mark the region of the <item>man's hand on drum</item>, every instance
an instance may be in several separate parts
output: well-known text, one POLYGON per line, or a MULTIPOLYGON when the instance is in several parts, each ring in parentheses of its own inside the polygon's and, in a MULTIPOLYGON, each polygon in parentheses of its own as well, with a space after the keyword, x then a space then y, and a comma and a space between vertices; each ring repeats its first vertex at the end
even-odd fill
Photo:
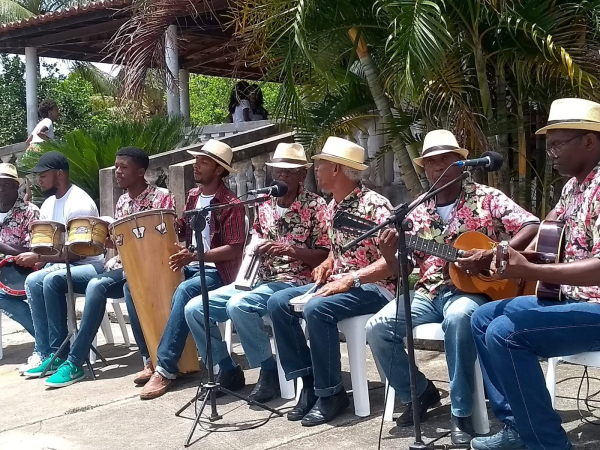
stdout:
POLYGON ((34 267, 39 261, 39 255, 35 253, 31 252, 25 252, 23 253, 22 253, 17 256, 15 261, 17 265, 25 267, 34 267))
POLYGON ((333 269, 332 261, 328 258, 322 263, 318 266, 313 269, 312 274, 313 279, 317 285, 324 284, 332 273, 333 269))
POLYGON ((175 243, 179 251, 171 256, 169 260, 169 265, 171 270, 175 271, 179 270, 185 266, 196 260, 196 255, 184 246, 178 243, 175 243))
POLYGON ((258 247, 258 253, 262 255, 263 254, 270 256, 289 256, 292 250, 290 245, 278 242, 272 241, 267 241, 263 243, 258 247))

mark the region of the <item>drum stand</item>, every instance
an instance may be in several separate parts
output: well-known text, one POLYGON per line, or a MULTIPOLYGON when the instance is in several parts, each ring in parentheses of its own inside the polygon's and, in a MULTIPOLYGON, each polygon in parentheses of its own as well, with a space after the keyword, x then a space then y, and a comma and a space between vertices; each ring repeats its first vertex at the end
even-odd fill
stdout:
MULTIPOLYGON (((54 354, 50 362, 40 376, 42 379, 45 375, 47 370, 51 367, 54 361, 64 348, 69 341, 77 335, 77 324, 74 292, 72 284, 72 280, 70 264, 67 250, 67 255, 65 260, 66 266, 67 292, 66 300, 68 312, 67 314, 68 326, 70 330, 58 349, 54 354)), ((100 359, 102 360, 105 366, 107 366, 108 362, 96 348, 92 343, 91 349, 96 355, 100 359)), ((93 380, 96 380, 96 375, 88 357, 86 357, 86 364, 93 380)))
POLYGON ((209 308, 208 293, 206 284, 204 264, 204 245, 202 237, 202 232, 206 226, 206 218, 209 212, 215 209, 222 209, 234 206, 238 206, 239 204, 225 204, 210 206, 201 210, 195 210, 192 215, 193 219, 193 228, 195 232, 197 244, 197 251, 200 275, 201 291, 203 302, 204 328, 207 334, 206 357, 205 365, 208 371, 208 382, 202 386, 201 391, 174 414, 179 417, 182 412, 197 401, 199 397, 205 394, 191 429, 183 446, 188 447, 205 407, 210 399, 211 413, 208 419, 212 422, 223 418, 217 413, 216 396, 217 391, 233 396, 250 404, 256 405, 282 417, 283 413, 266 405, 251 400, 247 397, 222 387, 220 384, 215 382, 215 376, 213 368, 213 363, 211 346, 209 308))

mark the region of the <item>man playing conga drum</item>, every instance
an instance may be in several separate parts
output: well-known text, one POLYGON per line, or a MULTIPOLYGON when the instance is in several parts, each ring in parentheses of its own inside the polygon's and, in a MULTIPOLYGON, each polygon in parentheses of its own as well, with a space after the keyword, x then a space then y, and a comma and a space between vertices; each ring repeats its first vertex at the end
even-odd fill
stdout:
MULTIPOLYGON (((84 372, 82 367, 105 314, 107 298, 121 298, 123 294, 123 287, 125 283, 125 275, 118 254, 105 263, 105 271, 90 280, 85 291, 86 295, 85 305, 78 333, 66 360, 59 366, 57 371, 45 382, 45 386, 57 388, 67 386, 83 379, 84 372)), ((173 197, 166 189, 148 185, 144 177, 146 171, 149 165, 149 158, 143 150, 135 147, 127 147, 119 150, 116 155, 115 166, 115 176, 119 187, 127 191, 118 199, 115 211, 115 219, 119 219, 134 213, 152 209, 174 209, 175 205, 173 197)), ((129 310, 130 320, 135 322, 135 310, 129 310)))
POLYGON ((369 167, 364 164, 364 149, 350 141, 330 136, 319 155, 312 157, 318 160, 316 176, 320 187, 332 193, 333 198, 328 207, 328 229, 331 242, 331 251, 327 259, 312 271, 316 285, 321 285, 305 306, 303 312, 310 340, 309 349, 298 317, 290 312, 289 300, 303 295, 313 288, 314 284, 289 289, 273 294, 268 302, 268 310, 271 315, 280 360, 288 381, 302 376, 303 387, 298 404, 288 413, 288 420, 302 420, 303 426, 313 426, 330 421, 350 404, 342 383, 338 322, 355 316, 376 313, 392 298, 395 291, 395 283, 379 250, 377 238, 364 240, 355 248, 342 253, 341 247, 356 237, 331 227, 334 214, 341 211, 379 223, 383 222, 390 214, 392 207, 386 198, 364 187, 360 182, 362 171, 369 167))
MULTIPOLYGON (((46 264, 43 268, 29 275, 25 283, 27 298, 31 309, 35 332, 35 347, 43 362, 25 372, 26 377, 39 377, 49 364, 52 357, 68 334, 66 297, 67 289, 65 249, 60 256, 42 256, 32 252, 21 253, 17 258, 17 263, 23 266, 32 267, 39 263, 46 264)), ((49 152, 42 155, 30 172, 38 174, 38 183, 46 199, 42 205, 39 219, 53 221, 65 225, 73 218, 85 216, 98 217, 98 210, 92 198, 80 188, 72 184, 69 178, 69 162, 60 152, 49 152)), ((104 255, 83 258, 69 253, 74 291, 83 292, 91 279, 103 271, 104 255)), ((55 359, 52 367, 48 367, 47 374, 52 374, 64 360, 69 349, 68 342, 63 350, 64 354, 55 359)))
MULTIPOLYGON (((39 218, 39 208, 32 203, 25 201, 19 193, 20 180, 14 165, 6 163, 0 163, 0 252, 4 257, 16 255, 28 251, 30 243, 30 224, 39 218)), ((34 329, 29 306, 26 301, 26 296, 16 296, 0 290, 0 310, 24 327, 34 337, 34 329)), ((40 356, 34 349, 33 354, 28 358, 28 362, 19 368, 21 373, 41 363, 40 356)))
MULTIPOLYGON (((186 281, 180 284, 173 296, 170 316, 162 335, 157 351, 157 366, 155 371, 149 358, 143 371, 136 376, 134 381, 139 384, 147 382, 139 396, 143 399, 153 399, 164 394, 178 374, 178 362, 181 357, 189 331, 184 314, 184 307, 193 298, 201 293, 196 247, 197 238, 191 227, 190 220, 180 219, 180 235, 185 238, 185 246, 179 245, 180 251, 171 257, 170 264, 172 270, 179 270, 183 268, 186 281)), ((233 282, 240 266, 245 238, 245 208, 242 205, 210 214, 202 236, 205 253, 205 270, 207 287, 209 291, 233 282)), ((199 186, 189 191, 185 211, 205 207, 211 204, 230 203, 239 203, 234 193, 224 185, 223 179, 235 171, 231 166, 233 155, 232 149, 227 145, 217 140, 210 140, 198 151, 189 151, 196 158, 194 166, 194 179, 199 186)), ((141 329, 132 323, 136 339, 141 339, 141 329)))
MULTIPOLYGON (((255 220, 252 233, 263 241, 258 250, 263 256, 259 271, 258 284, 250 291, 238 290, 233 283, 209 293, 213 361, 219 365, 218 382, 227 389, 238 390, 246 386, 242 369, 234 363, 226 348, 216 324, 231 319, 235 326, 240 340, 251 367, 261 367, 259 380, 249 398, 259 402, 265 402, 280 394, 276 366, 272 354, 269 337, 263 326, 263 318, 267 313, 266 304, 271 294, 280 290, 308 283, 312 269, 325 259, 329 243, 324 227, 326 203, 321 197, 304 189, 303 184, 309 166, 303 147, 299 144, 282 144, 278 145, 271 163, 273 179, 284 182, 288 187, 286 195, 260 204, 255 220)), ((206 361, 206 336, 201 295, 189 302, 185 309, 185 316, 203 361, 206 361)))

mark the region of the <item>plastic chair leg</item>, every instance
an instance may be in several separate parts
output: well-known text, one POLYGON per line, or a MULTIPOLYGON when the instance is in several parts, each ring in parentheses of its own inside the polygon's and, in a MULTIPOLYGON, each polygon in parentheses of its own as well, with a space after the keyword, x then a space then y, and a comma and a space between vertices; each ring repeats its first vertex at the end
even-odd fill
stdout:
POLYGON ((473 426, 475 431, 479 434, 486 434, 490 432, 489 422, 485 397, 485 393, 481 369, 478 360, 475 361, 475 386, 473 412, 473 426))
POLYGON ((128 332, 122 311, 121 307, 119 303, 112 303, 112 305, 116 318, 121 330, 125 344, 128 348, 130 346, 130 342, 128 332))
POLYGON ((556 381, 556 377, 557 365, 560 358, 557 357, 553 358, 548 358, 548 365, 546 375, 546 386, 551 398, 552 407, 555 409, 555 399, 556 381))
POLYGON ((106 310, 101 324, 101 328, 106 340, 106 343, 110 344, 114 344, 114 337, 112 331, 111 324, 108 316, 108 312, 106 310))
POLYGON ((366 366, 366 335, 364 327, 352 326, 358 324, 350 322, 346 326, 342 325, 341 330, 346 337, 349 360, 355 410, 355 414, 360 417, 365 417, 370 415, 370 407, 366 366))

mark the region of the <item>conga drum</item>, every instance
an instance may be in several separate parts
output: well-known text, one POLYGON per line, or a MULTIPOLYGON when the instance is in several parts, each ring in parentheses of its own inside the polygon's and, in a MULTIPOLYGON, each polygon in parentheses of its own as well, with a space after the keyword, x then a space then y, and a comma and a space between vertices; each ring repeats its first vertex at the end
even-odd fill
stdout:
MULTIPOLYGON (((109 226, 110 237, 119 253, 139 320, 154 366, 157 366, 157 348, 171 311, 172 297, 177 287, 184 279, 182 271, 173 272, 169 267, 169 257, 178 251, 175 243, 178 239, 175 230, 175 221, 177 217, 173 210, 156 209, 133 214, 116 221, 109 226)), ((179 371, 183 373, 198 371, 199 367, 197 351, 192 338, 188 335, 184 351, 178 365, 179 371)))
POLYGON ((59 255, 62 249, 64 242, 64 238, 65 226, 59 222, 47 220, 38 220, 31 223, 31 242, 30 246, 32 251, 40 255, 49 256, 59 255))

